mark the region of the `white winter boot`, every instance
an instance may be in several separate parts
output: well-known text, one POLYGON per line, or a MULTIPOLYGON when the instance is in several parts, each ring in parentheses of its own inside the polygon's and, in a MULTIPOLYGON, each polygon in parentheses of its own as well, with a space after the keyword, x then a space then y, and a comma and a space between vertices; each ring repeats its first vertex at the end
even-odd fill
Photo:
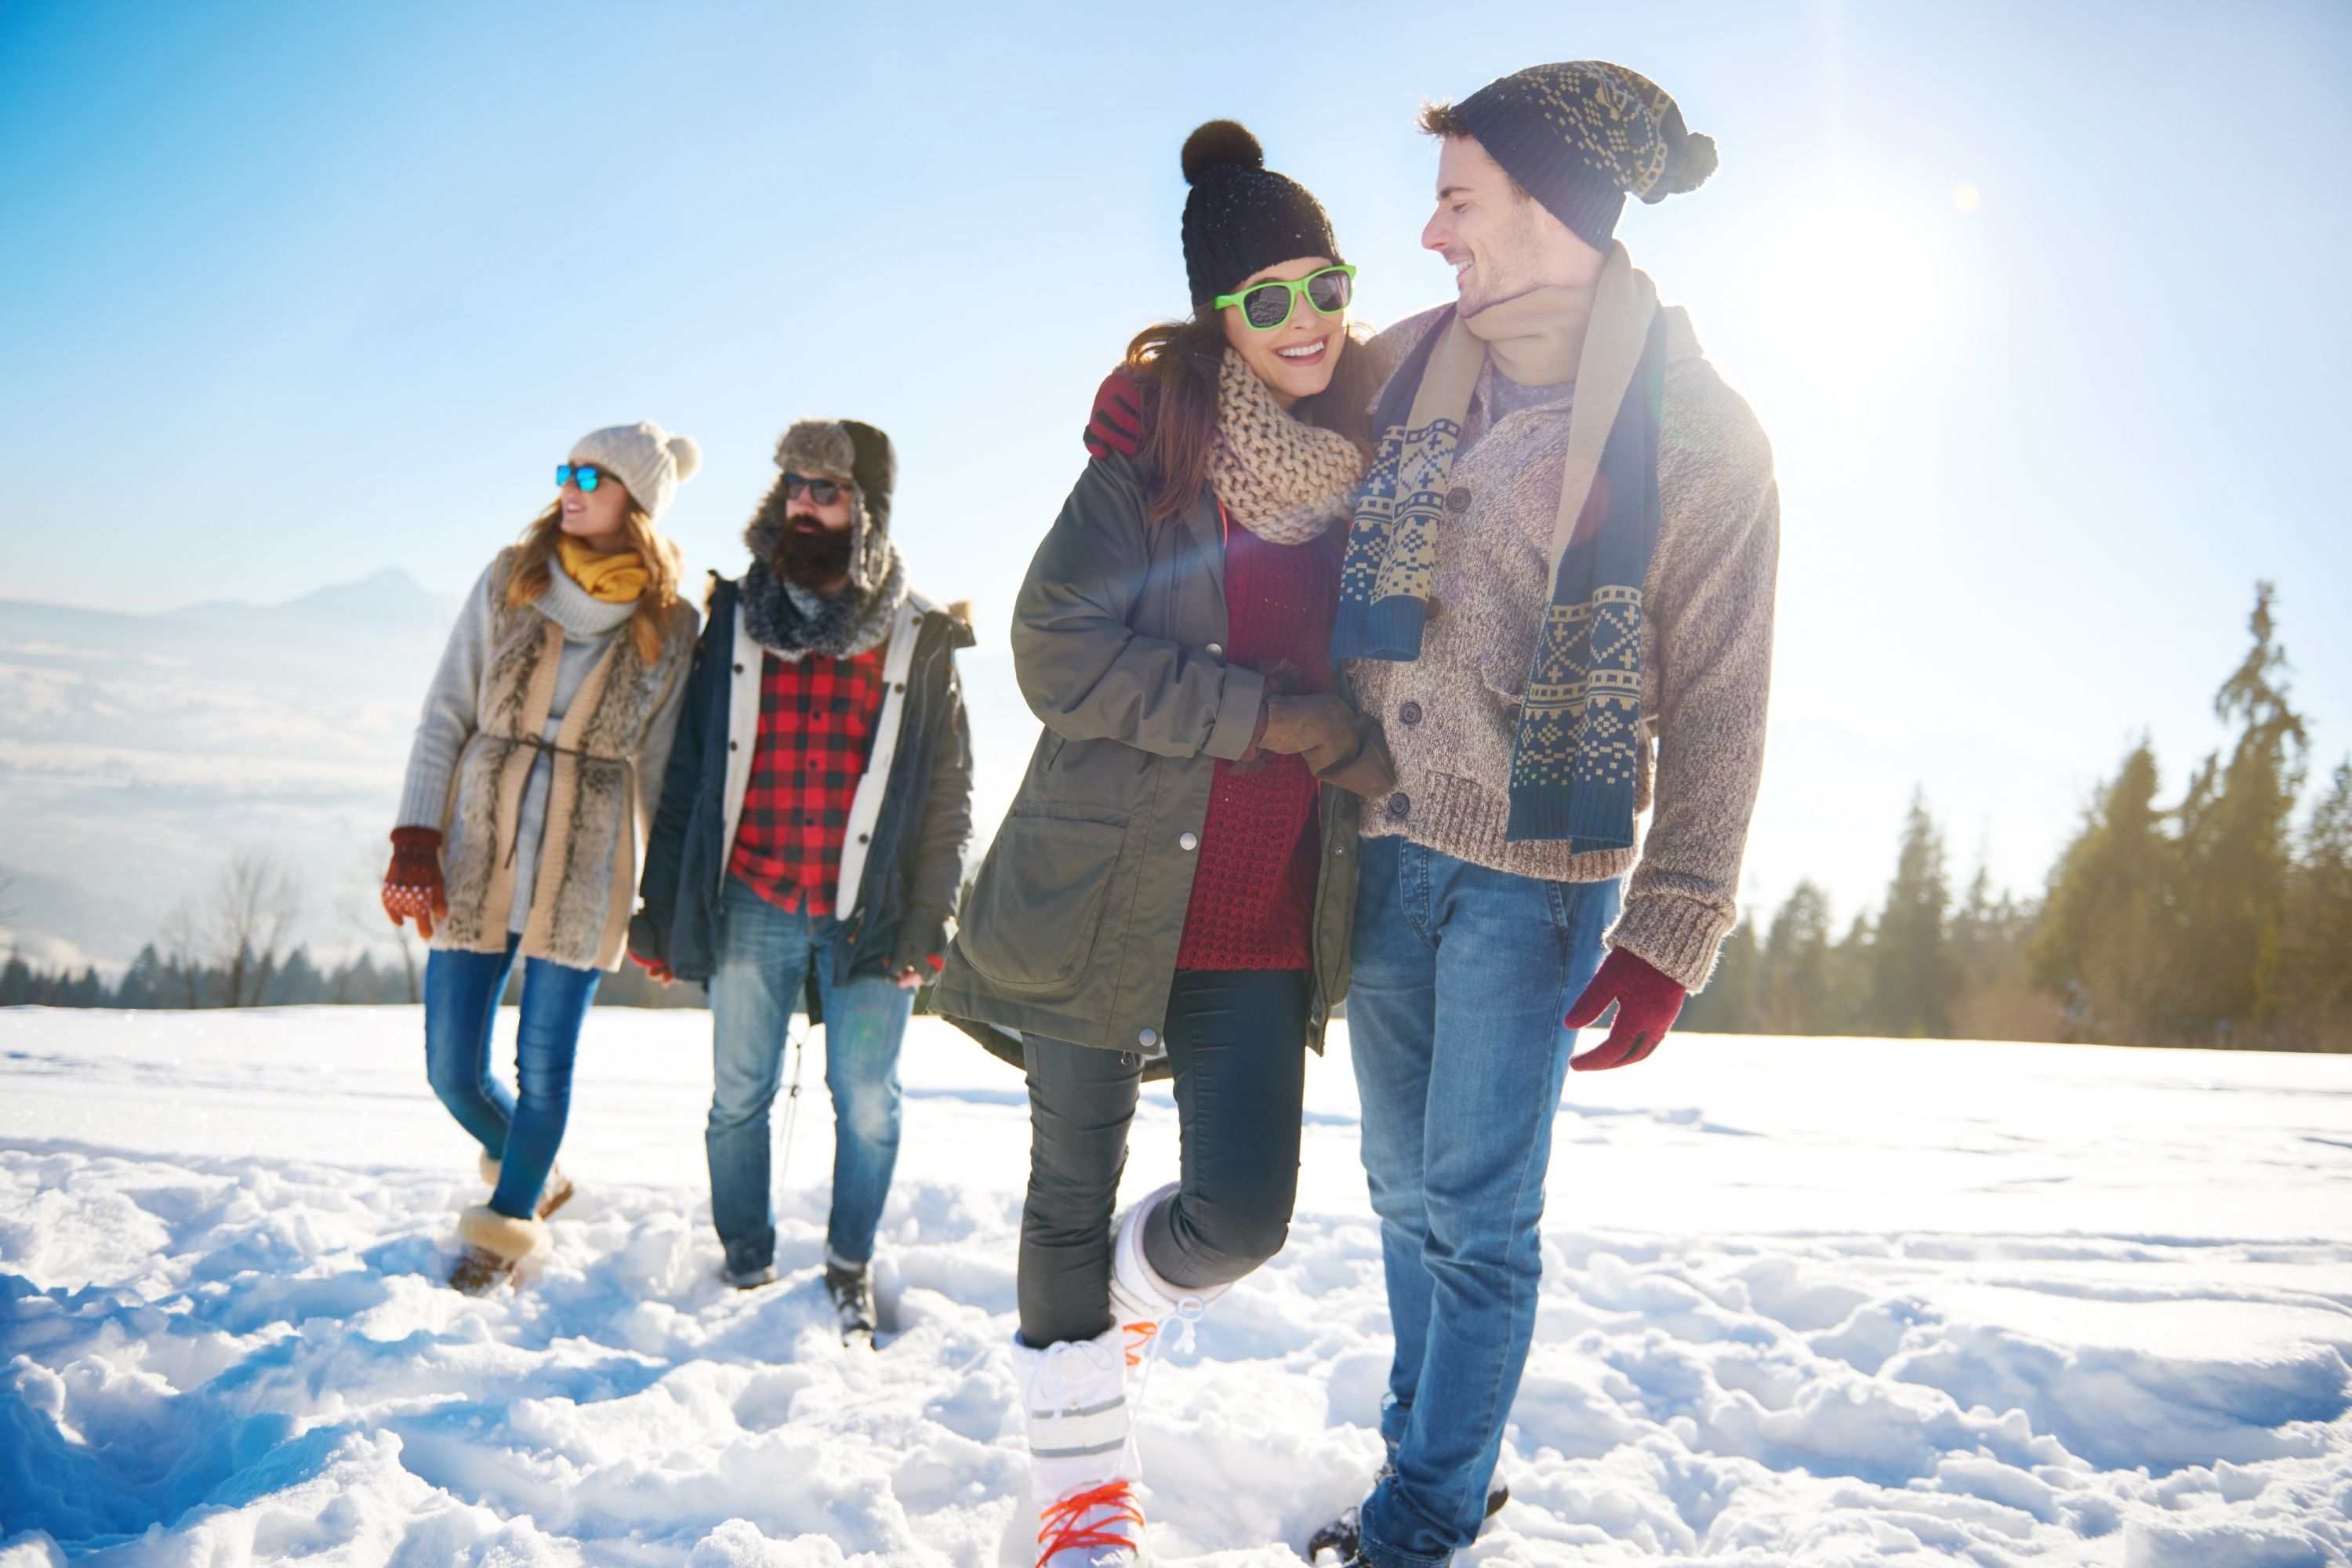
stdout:
MULTIPOLYGON (((574 1195, 575 1188, 572 1180, 562 1169, 560 1164, 551 1165, 534 1211, 539 1219, 547 1219, 574 1195)), ((478 1168, 482 1180, 495 1191, 501 1175, 502 1163, 490 1157, 486 1152, 478 1152, 478 1168)))
POLYGON ((1178 1184, 1170 1183, 1150 1194, 1114 1223, 1111 1303, 1115 1327, 1122 1333, 1125 1362, 1129 1369, 1159 1355, 1171 1324, 1179 1336, 1178 1348, 1190 1352, 1193 1344, 1192 1326, 1208 1305, 1231 1287, 1224 1285, 1192 1289, 1174 1285, 1159 1276, 1147 1260, 1143 1242, 1146 1225, 1153 1210, 1178 1192, 1178 1184))
POLYGON ((1013 1366, 1025 1415, 1034 1497, 1040 1518, 1038 1568, 1143 1568, 1143 1514, 1134 1491, 1141 1479, 1125 1397, 1122 1331, 1117 1325, 1093 1340, 1058 1342, 1040 1351, 1013 1337, 1013 1366))

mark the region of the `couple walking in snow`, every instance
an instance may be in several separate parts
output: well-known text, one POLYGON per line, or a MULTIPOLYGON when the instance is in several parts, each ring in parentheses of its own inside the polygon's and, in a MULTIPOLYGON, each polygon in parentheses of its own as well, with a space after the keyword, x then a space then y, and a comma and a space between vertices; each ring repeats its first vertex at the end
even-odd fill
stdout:
MULTIPOLYGON (((1296 1193, 1305 1059, 1344 995, 1396 1345, 1381 1424, 1389 1456, 1362 1504, 1317 1537, 1347 1563, 1412 1568, 1447 1563, 1502 1500, 1494 1468, 1534 1327, 1551 1123, 1577 1030, 1616 1005, 1613 1029, 1575 1068, 1637 1062, 1657 1046, 1726 935, 1761 761, 1777 548, 1778 500, 1762 432, 1613 236, 1624 205, 1696 187, 1716 161, 1665 92, 1622 67, 1582 61, 1529 68, 1422 116, 1438 148, 1437 204, 1422 240, 1456 268, 1459 299, 1365 341, 1349 330, 1353 276, 1322 207, 1231 121, 1204 124, 1183 148, 1189 318, 1143 331, 1097 395, 1085 470, 1034 558, 1013 616, 1016 678, 1045 730, 957 927, 951 926, 968 769, 950 650, 969 635, 911 600, 896 609, 942 733, 910 745, 911 679, 874 791, 848 784, 856 848, 759 837, 763 799, 808 799, 805 773, 877 741, 815 742, 792 716, 834 700, 848 643, 814 630, 865 622, 782 569, 792 552, 753 525, 753 573, 719 589, 688 678, 678 678, 691 612, 648 654, 636 768, 661 778, 653 735, 683 705, 632 945, 656 972, 710 975, 720 1066, 709 1131, 715 1205, 731 1278, 756 1282, 772 1265, 764 1119, 792 997, 808 973, 825 1016, 860 1018, 847 989, 919 980, 943 946, 936 1007, 1026 1072, 1034 1126, 1013 1347, 1045 1568, 1139 1563, 1144 1526, 1129 1380, 1284 1240, 1296 1193), (1171 1077, 1183 1139, 1179 1178, 1114 1215, 1139 1084, 1171 1077)), ((554 952, 534 893, 525 914, 483 843, 466 789, 497 787, 507 859, 542 764, 555 792, 597 767, 558 675, 492 679, 484 666, 461 679, 501 738, 469 743, 448 846, 400 837, 387 907, 415 908, 428 855, 478 908, 434 955, 486 976, 428 1016, 428 1055, 483 1081, 488 1004, 515 950, 591 969, 618 962, 619 925, 554 952)), ((868 1259, 889 1157, 852 1151, 857 1086, 845 1079, 828 1277, 868 1259)), ((505 1166, 486 1213, 517 1223, 551 1198, 529 1084, 509 1121, 451 1106, 505 1166)), ((484 583, 500 639, 569 653, 568 588, 506 568, 484 583)), ((821 472, 870 505, 878 475, 851 426, 830 426, 831 468, 780 449, 785 486, 821 472)), ((853 585, 895 581, 852 532, 853 585)), ((592 981, 550 983, 572 1034, 592 981)), ((902 1009, 846 1032, 896 1043, 902 1009)))
POLYGON ((480 1145, 489 1198, 464 1212, 453 1285, 487 1291, 550 1246, 547 1218, 573 1190, 555 1163, 581 1026, 599 976, 630 952, 657 978, 709 982, 714 1030, 714 1089, 705 1139, 728 1282, 749 1289, 773 1279, 769 1124, 791 1018, 800 1005, 826 1026, 826 1077, 838 1121, 824 1279, 845 1336, 875 1331, 871 1258, 900 1139, 898 1053, 916 987, 940 966, 970 838, 971 751, 952 651, 972 642, 966 618, 912 592, 888 530, 897 465, 889 438, 873 426, 840 419, 792 425, 774 453, 780 474, 744 535, 753 559, 740 581, 713 580, 702 637, 677 590, 678 552, 655 524, 700 459, 696 444, 648 422, 591 433, 557 470, 559 497, 516 546, 500 552, 466 603, 415 741, 383 903, 434 941, 425 984, 427 1076, 443 1102, 480 1145), (514 1096, 488 1070, 494 1011, 517 958, 524 963, 514 1096))
POLYGON ((1616 1005, 1612 1032, 1576 1068, 1631 1064, 1654 1049, 1732 925, 1740 857, 1760 771, 1777 553, 1778 499, 1763 434, 1612 234, 1629 195, 1653 202, 1701 183, 1716 155, 1654 83, 1589 60, 1530 68, 1422 116, 1439 146, 1436 207, 1421 237, 1455 267, 1460 298, 1360 342, 1348 330, 1353 273, 1321 206, 1230 121, 1204 124, 1185 144, 1182 235, 1192 315, 1141 334, 1097 396, 1087 468, 1033 561, 1013 617, 1017 679, 1045 730, 950 950, 936 1005, 1027 1070, 1034 1128, 1014 1341, 1045 1568, 1103 1568, 1141 1561, 1132 1371, 1282 1245, 1296 1191, 1305 1058, 1343 994, 1396 1345, 1381 1423, 1389 1455, 1365 1501, 1316 1537, 1345 1563, 1407 1568, 1445 1563, 1503 1500, 1493 1473, 1534 1326, 1551 1128, 1576 1030, 1616 1005), (1139 1083, 1171 1075, 1183 1138, 1180 1177, 1113 1217, 1139 1083))

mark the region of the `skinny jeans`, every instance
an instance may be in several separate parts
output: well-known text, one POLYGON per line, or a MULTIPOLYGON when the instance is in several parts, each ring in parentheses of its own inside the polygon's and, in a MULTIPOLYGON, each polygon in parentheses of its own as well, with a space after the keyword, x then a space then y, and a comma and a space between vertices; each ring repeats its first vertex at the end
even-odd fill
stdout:
POLYGON ((510 1092, 490 1071, 491 1045, 499 1005, 516 959, 520 936, 509 933, 501 954, 436 948, 428 956, 424 984, 426 1067, 429 1084, 450 1112, 501 1170, 488 1206, 509 1218, 531 1217, 566 1128, 579 1034, 603 973, 534 958, 526 960, 518 1015, 516 1092, 510 1092))
MULTIPOLYGON (((1174 977, 1162 1034, 1173 1079, 1181 1136, 1180 1189, 1150 1214, 1142 1243, 1150 1268, 1171 1285, 1196 1289, 1227 1284, 1249 1273, 1281 1248, 1295 1204, 1299 1160, 1308 979, 1298 970, 1179 971, 1174 977)), ((1023 1217, 1017 1287, 1022 1339, 1031 1346, 1096 1337, 1111 1325, 1112 1218, 1145 1064, 1140 1055, 1031 1037, 1024 1045, 1033 1129, 1031 1172, 1023 1217)))

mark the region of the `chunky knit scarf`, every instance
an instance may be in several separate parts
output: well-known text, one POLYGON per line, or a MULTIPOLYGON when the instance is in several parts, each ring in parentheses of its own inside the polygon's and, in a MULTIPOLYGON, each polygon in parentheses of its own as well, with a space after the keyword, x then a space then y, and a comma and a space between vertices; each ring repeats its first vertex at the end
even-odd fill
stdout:
POLYGON ((1437 565, 1452 469, 1478 374, 1490 355, 1524 384, 1568 380, 1566 356, 1577 385, 1551 550, 1551 596, 1535 647, 1510 767, 1507 841, 1569 839, 1575 854, 1633 845, 1641 689, 1642 588, 1659 530, 1658 435, 1664 381, 1664 331, 1654 286, 1620 244, 1611 248, 1580 341, 1572 330, 1574 302, 1549 289, 1465 319, 1451 314, 1431 329, 1393 374, 1375 417, 1382 437, 1359 498, 1343 571, 1333 657, 1410 662, 1419 658, 1426 605, 1437 565))
POLYGON ((1225 349, 1220 368, 1217 433, 1208 460, 1209 483, 1232 521, 1271 542, 1296 546, 1318 537, 1348 515, 1365 462, 1356 446, 1339 432, 1303 424, 1283 408, 1268 388, 1233 349, 1225 349))
POLYGON ((740 589, 746 628, 757 643, 790 660, 812 652, 840 658, 855 657, 883 643, 908 594, 903 564, 892 542, 877 529, 859 555, 877 569, 873 586, 852 585, 833 598, 819 601, 807 612, 772 570, 783 528, 782 518, 762 513, 745 532, 754 558, 740 589))

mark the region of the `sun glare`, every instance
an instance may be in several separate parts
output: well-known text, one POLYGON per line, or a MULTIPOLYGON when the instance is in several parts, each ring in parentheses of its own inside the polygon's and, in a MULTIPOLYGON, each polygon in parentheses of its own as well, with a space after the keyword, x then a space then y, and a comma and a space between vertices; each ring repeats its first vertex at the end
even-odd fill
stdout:
POLYGON ((1898 210, 1847 202, 1825 208, 1793 225, 1760 253, 1756 266, 1754 307, 1774 346, 1777 370, 1792 380, 1857 393, 1931 351, 1944 332, 1953 307, 1951 279, 1938 238, 1925 221, 1898 210))

